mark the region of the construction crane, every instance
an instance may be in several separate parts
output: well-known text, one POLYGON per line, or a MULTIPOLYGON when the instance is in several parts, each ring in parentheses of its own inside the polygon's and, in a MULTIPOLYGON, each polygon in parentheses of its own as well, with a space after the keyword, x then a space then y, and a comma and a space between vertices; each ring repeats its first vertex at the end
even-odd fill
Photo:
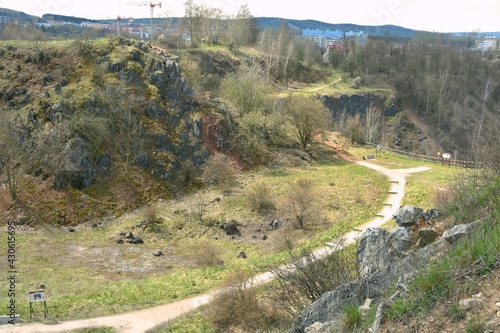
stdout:
POLYGON ((149 6, 150 6, 150 25, 151 29, 150 38, 152 38, 154 31, 154 8, 157 7, 161 8, 162 4, 161 2, 128 2, 127 5, 149 6))
POLYGON ((126 18, 121 16, 118 16, 117 19, 117 36, 120 37, 121 37, 121 21, 124 20, 128 20, 129 23, 133 21, 133 18, 131 17, 126 18))

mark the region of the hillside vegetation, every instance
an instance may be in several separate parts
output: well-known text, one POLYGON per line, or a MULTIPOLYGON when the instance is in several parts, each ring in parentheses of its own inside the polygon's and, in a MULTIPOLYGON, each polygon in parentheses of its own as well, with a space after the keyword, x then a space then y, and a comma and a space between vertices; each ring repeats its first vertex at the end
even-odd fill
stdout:
MULTIPOLYGON (((388 186, 386 178, 339 158, 339 149, 357 157, 380 154, 372 146, 381 145, 433 156, 438 152, 450 152, 454 158, 473 160, 481 167, 468 171, 436 163, 428 173, 410 175, 404 204, 442 209, 446 224, 465 223, 484 218, 491 222, 492 235, 496 235, 499 202, 498 198, 500 66, 495 53, 479 54, 472 50, 470 39, 451 40, 433 35, 419 35, 403 43, 370 37, 364 44, 348 38, 324 60, 321 48, 311 42, 297 37, 286 23, 274 29, 259 31, 250 13, 242 11, 240 18, 228 22, 220 35, 210 34, 209 24, 187 17, 178 24, 192 36, 189 44, 173 35, 160 35, 154 43, 111 36, 96 39, 95 31, 86 31, 73 40, 59 39, 57 33, 14 24, 3 27, 0 54, 0 219, 16 225, 18 246, 23 249, 16 264, 20 272, 30 272, 16 285, 21 295, 44 283, 50 301, 52 321, 119 313, 182 299, 225 286, 233 293, 221 296, 215 306, 178 322, 189 330, 252 332, 260 329, 285 332, 301 309, 289 304, 282 308, 275 287, 258 289, 240 287, 250 276, 289 261, 336 238, 361 223, 371 219, 384 203, 388 186), (228 310, 235 314, 230 318, 215 316, 228 310), (321 143, 328 139, 337 150, 321 143)), ((412 295, 416 301, 390 313, 392 319, 423 313, 414 305, 428 296, 433 302, 452 295, 453 284, 442 294, 412 295)), ((372 162, 398 169, 429 164, 385 153, 372 162)), ((357 269, 351 246, 344 251, 346 276, 354 277, 357 269)), ((495 251, 493 257, 471 256, 473 261, 488 259, 478 270, 488 274, 499 264, 495 251)), ((159 330, 176 331, 177 322, 159 330)), ((18 310, 25 316, 29 306, 23 303, 18 310)))

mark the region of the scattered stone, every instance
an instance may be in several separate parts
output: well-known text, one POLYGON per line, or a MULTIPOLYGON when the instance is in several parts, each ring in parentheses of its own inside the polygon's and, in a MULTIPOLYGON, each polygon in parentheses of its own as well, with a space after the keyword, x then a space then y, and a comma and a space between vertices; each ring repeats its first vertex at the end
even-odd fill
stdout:
POLYGON ((125 234, 125 238, 130 239, 134 238, 134 236, 132 232, 129 232, 125 234))
POLYGON ((237 258, 243 258, 243 259, 247 258, 247 257, 244 251, 239 251, 237 254, 237 258))
POLYGON ((305 333, 327 333, 334 332, 335 327, 333 322, 327 322, 323 323, 317 322, 312 325, 304 330, 305 333))
POLYGON ((228 223, 229 222, 225 222, 220 225, 221 230, 222 229, 224 229, 224 230, 228 236, 241 236, 241 232, 238 229, 236 225, 236 222, 228 223))
POLYGON ((135 236, 127 241, 129 242, 127 243, 136 244, 140 244, 144 243, 143 239, 137 236, 135 236))
POLYGON ((479 224, 479 221, 478 221, 467 224, 459 224, 445 231, 442 236, 445 240, 451 244, 455 243, 457 240, 469 234, 470 234, 471 230, 479 224))
POLYGON ((113 62, 108 64, 108 69, 107 67, 108 72, 113 72, 117 73, 124 69, 125 67, 124 63, 120 62, 113 62))
POLYGON ((411 245, 410 235, 408 229, 407 229, 403 227, 397 227, 393 229, 389 235, 389 240, 393 248, 400 254, 401 254, 408 249, 411 245))
POLYGON ((403 227, 409 227, 415 225, 418 221, 418 217, 422 214, 423 210, 423 209, 416 207, 407 205, 399 210, 398 211, 394 217, 398 226, 403 227))
POLYGON ((376 312, 375 318, 373 324, 371 328, 371 332, 374 333, 378 333, 380 332, 380 328, 385 322, 386 317, 385 316, 385 310, 389 307, 386 302, 381 302, 378 306, 376 312))
POLYGON ((162 251, 158 250, 154 250, 152 253, 152 255, 158 257, 158 256, 162 256, 163 255, 162 251))
POLYGON ((376 228, 369 228, 364 230, 359 237, 356 253, 358 263, 360 267, 360 275, 363 277, 367 276, 383 267, 401 259, 403 251, 409 248, 410 244, 410 238, 406 228, 400 227, 394 229, 390 234, 386 229, 376 228))
POLYGON ((270 224, 271 228, 274 230, 275 230, 281 227, 282 223, 278 220, 273 220, 270 224))
POLYGON ((77 231, 73 228, 69 228, 69 232, 74 232, 77 231))
POLYGON ((359 310, 363 313, 366 313, 370 308, 371 304, 373 300, 374 299, 367 298, 364 303, 363 305, 359 306, 359 310))
POLYGON ((98 223, 92 223, 91 227, 93 228, 97 228, 98 227, 98 223))
POLYGON ((148 222, 146 221, 141 221, 141 222, 136 224, 136 227, 141 228, 143 228, 147 226, 148 224, 148 222))
POLYGON ((482 301, 476 298, 469 298, 467 299, 463 299, 459 301, 459 306, 461 310, 466 311, 470 310, 474 308, 478 308, 482 307, 483 303, 482 301))
POLYGON ((140 61, 141 57, 141 53, 137 50, 133 50, 135 51, 132 51, 132 59, 135 61, 140 61))
POLYGON ((436 209, 430 209, 421 213, 421 217, 428 223, 430 224, 434 222, 436 218, 440 215, 440 211, 436 209))
POLYGON ((117 239, 116 242, 118 244, 124 244, 124 240, 122 239, 117 239))
POLYGON ((268 236, 267 235, 263 235, 262 237, 262 241, 263 239, 264 241, 268 239, 268 236))

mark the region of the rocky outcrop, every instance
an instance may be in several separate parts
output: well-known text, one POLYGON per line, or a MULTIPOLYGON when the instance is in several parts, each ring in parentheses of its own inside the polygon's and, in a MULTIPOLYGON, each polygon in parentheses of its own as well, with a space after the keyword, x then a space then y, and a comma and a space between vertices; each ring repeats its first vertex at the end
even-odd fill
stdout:
POLYGON ((411 206, 406 206, 398 210, 398 211, 394 217, 398 226, 403 227, 409 227, 416 224, 418 222, 418 218, 420 217, 423 212, 423 209, 417 207, 411 206))
POLYGON ((394 116, 401 110, 398 99, 394 97, 389 97, 384 95, 371 93, 359 94, 334 96, 324 95, 321 96, 325 106, 331 110, 334 119, 343 114, 350 116, 358 114, 365 115, 370 106, 374 106, 378 108, 381 108, 384 116, 394 116))
POLYGON ((97 154, 99 153, 90 154, 88 153, 84 139, 78 138, 71 139, 66 145, 64 155, 66 157, 63 163, 63 169, 61 172, 57 173, 54 182, 54 187, 59 189, 70 185, 77 189, 83 189, 92 185, 96 179, 104 175, 108 170, 110 163, 110 155, 106 153, 97 154))
POLYGON ((301 333, 305 332, 314 333, 324 332, 325 328, 331 329, 340 325, 341 312, 345 305, 359 305, 368 299, 373 299, 375 303, 380 303, 380 316, 374 325, 379 324, 383 313, 384 303, 380 301, 386 290, 394 285, 403 288, 413 278, 418 269, 425 266, 432 260, 448 250, 451 243, 469 233, 480 222, 474 222, 470 224, 455 226, 433 242, 423 247, 409 252, 410 241, 409 229, 404 227, 397 227, 391 232, 382 229, 374 228, 367 229, 361 234, 357 247, 357 258, 361 271, 360 278, 340 286, 333 290, 324 294, 316 301, 303 310, 300 317, 296 319, 295 323, 289 333, 301 333))
MULTIPOLYGON (((163 179, 172 180, 187 160, 194 167, 201 165, 209 155, 204 149, 201 130, 203 121, 199 118, 191 117, 189 113, 197 107, 194 90, 188 85, 182 74, 178 58, 165 52, 156 53, 146 43, 123 39, 118 39, 112 47, 96 61, 99 65, 122 82, 131 86, 137 92, 135 98, 147 100, 147 105, 134 111, 139 119, 144 116, 151 121, 142 122, 140 141, 134 149, 134 161, 139 167, 147 170, 155 177, 163 179), (145 97, 151 91, 155 92, 154 98, 145 97)), ((89 187, 103 172, 109 163, 109 153, 102 156, 92 156, 86 149, 85 142, 78 141, 77 146, 71 146, 72 153, 65 171, 56 177, 56 188, 69 184, 79 189, 89 187), (102 159, 107 157, 107 165, 102 159)), ((83 104, 87 111, 93 113, 106 113, 106 101, 101 100, 98 93, 87 96, 83 104)), ((57 104, 47 109, 51 120, 61 106, 57 104)), ((61 114, 70 114, 62 111, 61 114)))
POLYGON ((406 228, 398 227, 389 233, 387 230, 379 228, 369 228, 362 232, 359 239, 357 247, 357 259, 361 277, 366 277, 378 270, 389 265, 394 262, 398 261, 403 257, 403 253, 411 246, 409 233, 406 228))

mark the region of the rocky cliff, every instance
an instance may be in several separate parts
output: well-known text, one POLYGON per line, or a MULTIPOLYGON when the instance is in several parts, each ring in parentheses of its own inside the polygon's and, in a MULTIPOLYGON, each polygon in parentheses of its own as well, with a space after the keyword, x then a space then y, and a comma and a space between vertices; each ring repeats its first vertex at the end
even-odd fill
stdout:
POLYGON ((195 115, 196 105, 194 91, 186 82, 181 72, 178 58, 161 49, 144 42, 121 39, 115 39, 104 42, 82 45, 64 43, 44 46, 37 55, 32 53, 29 46, 9 45, 0 47, 2 62, 0 95, 3 112, 15 115, 24 123, 33 137, 39 132, 50 131, 55 127, 65 125, 69 128, 68 139, 61 148, 66 158, 55 175, 55 184, 58 189, 69 184, 81 190, 92 185, 96 179, 109 173, 111 162, 122 162, 123 149, 90 137, 90 130, 97 130, 96 121, 102 121, 105 125, 97 135, 115 137, 124 137, 134 131, 138 132, 134 139, 137 144, 133 146, 130 157, 133 163, 159 178, 168 179, 179 169, 183 161, 189 160, 198 166, 206 157, 201 138, 202 118, 195 115), (118 114, 121 107, 123 114, 131 110, 129 124, 118 114), (129 128, 118 128, 118 122, 129 128))
MULTIPOLYGON (((93 204, 100 205, 105 200, 110 200, 108 207, 121 207, 129 209, 160 196, 168 196, 172 188, 185 182, 183 174, 197 169, 209 155, 202 141, 203 118, 195 97, 195 91, 185 80, 179 64, 179 58, 160 48, 141 41, 114 38, 91 41, 68 41, 40 43, 37 47, 27 42, 0 43, 0 111, 3 118, 13 122, 20 132, 20 147, 25 153, 17 170, 34 178, 30 182, 35 188, 43 183, 44 190, 34 189, 25 198, 41 191, 48 197, 46 182, 50 182, 55 190, 75 189, 101 197, 93 204)), ((75 197, 70 200, 74 208, 61 207, 61 213, 67 217, 61 223, 75 223, 93 216, 106 215, 106 209, 97 214, 100 209, 82 201, 78 194, 70 191, 75 197), (74 209, 84 213, 62 213, 74 209)), ((52 220, 53 212, 48 212, 36 220, 52 220)), ((19 184, 21 192, 26 188, 22 180, 19 184)))

